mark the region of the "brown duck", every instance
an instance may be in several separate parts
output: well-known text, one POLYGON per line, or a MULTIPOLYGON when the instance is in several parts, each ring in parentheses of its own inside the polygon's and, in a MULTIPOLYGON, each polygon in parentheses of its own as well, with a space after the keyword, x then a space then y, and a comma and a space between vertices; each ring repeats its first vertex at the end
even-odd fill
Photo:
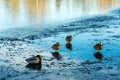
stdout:
POLYGON ((102 61, 104 57, 100 52, 96 52, 95 54, 94 52, 95 59, 96 57, 99 61, 100 59, 100 63, 102 61))
POLYGON ((31 69, 36 70, 41 70, 42 66, 42 59, 40 55, 36 55, 38 56, 34 56, 27 59, 25 60, 29 63, 24 67, 31 69))
POLYGON ((95 44, 94 47, 96 50, 102 50, 103 49, 103 45, 101 41, 100 43, 95 44))
POLYGON ((59 50, 60 48, 60 43, 58 42, 51 47, 55 50, 59 50))
POLYGON ((34 56, 27 59, 25 60, 29 63, 24 67, 35 70, 40 70, 42 67, 42 60, 40 55, 36 55, 38 56, 34 56))
POLYGON ((41 63, 42 60, 40 55, 36 55, 38 56, 34 56, 27 59, 25 60, 30 64, 36 64, 41 63))
POLYGON ((70 36, 66 36, 65 40, 68 42, 71 42, 72 40, 72 35, 68 35, 70 36))

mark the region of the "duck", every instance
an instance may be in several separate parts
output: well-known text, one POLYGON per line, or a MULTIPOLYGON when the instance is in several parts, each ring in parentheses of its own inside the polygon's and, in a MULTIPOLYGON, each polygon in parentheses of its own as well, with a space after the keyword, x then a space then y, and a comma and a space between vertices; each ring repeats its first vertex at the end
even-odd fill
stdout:
POLYGON ((102 50, 104 46, 103 46, 102 42, 100 42, 96 44, 95 43, 94 48, 97 50, 102 50))
POLYGON ((59 50, 60 48, 60 43, 58 41, 56 44, 52 45, 52 48, 55 50, 59 50))
POLYGON ((58 60, 60 60, 62 57, 60 53, 58 52, 52 52, 52 56, 58 60))
POLYGON ((103 59, 105 57, 101 54, 103 53, 100 53, 99 51, 94 53, 94 57, 98 59, 99 61, 100 59, 100 63, 103 59))
POLYGON ((72 35, 68 35, 70 36, 66 36, 65 40, 68 42, 71 42, 72 40, 72 35))
POLYGON ((36 55, 38 56, 34 56, 27 59, 25 60, 29 63, 24 67, 34 70, 41 70, 42 66, 42 60, 40 55, 36 55))
POLYGON ((27 59, 25 60, 30 64, 38 64, 42 62, 41 56, 39 55, 35 56, 34 56, 27 59))
POLYGON ((66 43, 66 45, 65 45, 67 49, 72 50, 72 44, 70 43, 66 43))

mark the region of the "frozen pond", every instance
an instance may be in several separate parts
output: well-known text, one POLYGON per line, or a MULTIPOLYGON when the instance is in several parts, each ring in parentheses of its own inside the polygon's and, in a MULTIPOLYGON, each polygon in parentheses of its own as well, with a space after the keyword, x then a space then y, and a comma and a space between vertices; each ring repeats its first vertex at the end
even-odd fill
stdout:
POLYGON ((68 80, 120 80, 120 23, 120 7, 119 9, 120 0, 0 0, 0 57, 0 80, 68 80), (42 55, 42 70, 31 70, 25 67, 27 64, 26 59, 34 55, 38 55, 38 54, 42 55), (104 57, 101 63, 93 56, 96 51, 93 47, 97 42, 101 42, 105 45, 102 51, 101 49, 101 53, 104 57), (55 51, 50 47, 57 42, 60 42, 61 47, 58 51, 61 56, 61 60, 57 60, 51 53, 55 51), (73 36, 73 41, 71 42, 72 50, 66 49, 66 43, 65 38, 68 34, 73 36))

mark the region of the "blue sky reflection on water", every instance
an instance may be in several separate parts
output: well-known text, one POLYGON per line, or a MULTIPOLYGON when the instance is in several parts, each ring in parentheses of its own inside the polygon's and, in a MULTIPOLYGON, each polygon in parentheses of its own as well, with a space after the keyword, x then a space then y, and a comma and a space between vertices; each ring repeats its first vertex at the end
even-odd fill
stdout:
POLYGON ((0 0, 0 27, 3 28, 13 27, 28 26, 33 26, 37 25, 46 24, 54 22, 60 22, 58 21, 68 20, 70 19, 79 17, 84 16, 95 15, 105 13, 114 8, 118 7, 120 3, 120 1, 118 0, 0 0))

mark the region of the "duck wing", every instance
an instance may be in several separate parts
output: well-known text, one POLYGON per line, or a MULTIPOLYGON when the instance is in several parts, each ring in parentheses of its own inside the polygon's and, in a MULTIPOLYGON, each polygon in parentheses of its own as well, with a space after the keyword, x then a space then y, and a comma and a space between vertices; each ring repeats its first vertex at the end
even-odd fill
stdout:
POLYGON ((25 60, 27 61, 27 62, 32 64, 33 63, 39 63, 40 60, 36 57, 31 57, 25 60))

